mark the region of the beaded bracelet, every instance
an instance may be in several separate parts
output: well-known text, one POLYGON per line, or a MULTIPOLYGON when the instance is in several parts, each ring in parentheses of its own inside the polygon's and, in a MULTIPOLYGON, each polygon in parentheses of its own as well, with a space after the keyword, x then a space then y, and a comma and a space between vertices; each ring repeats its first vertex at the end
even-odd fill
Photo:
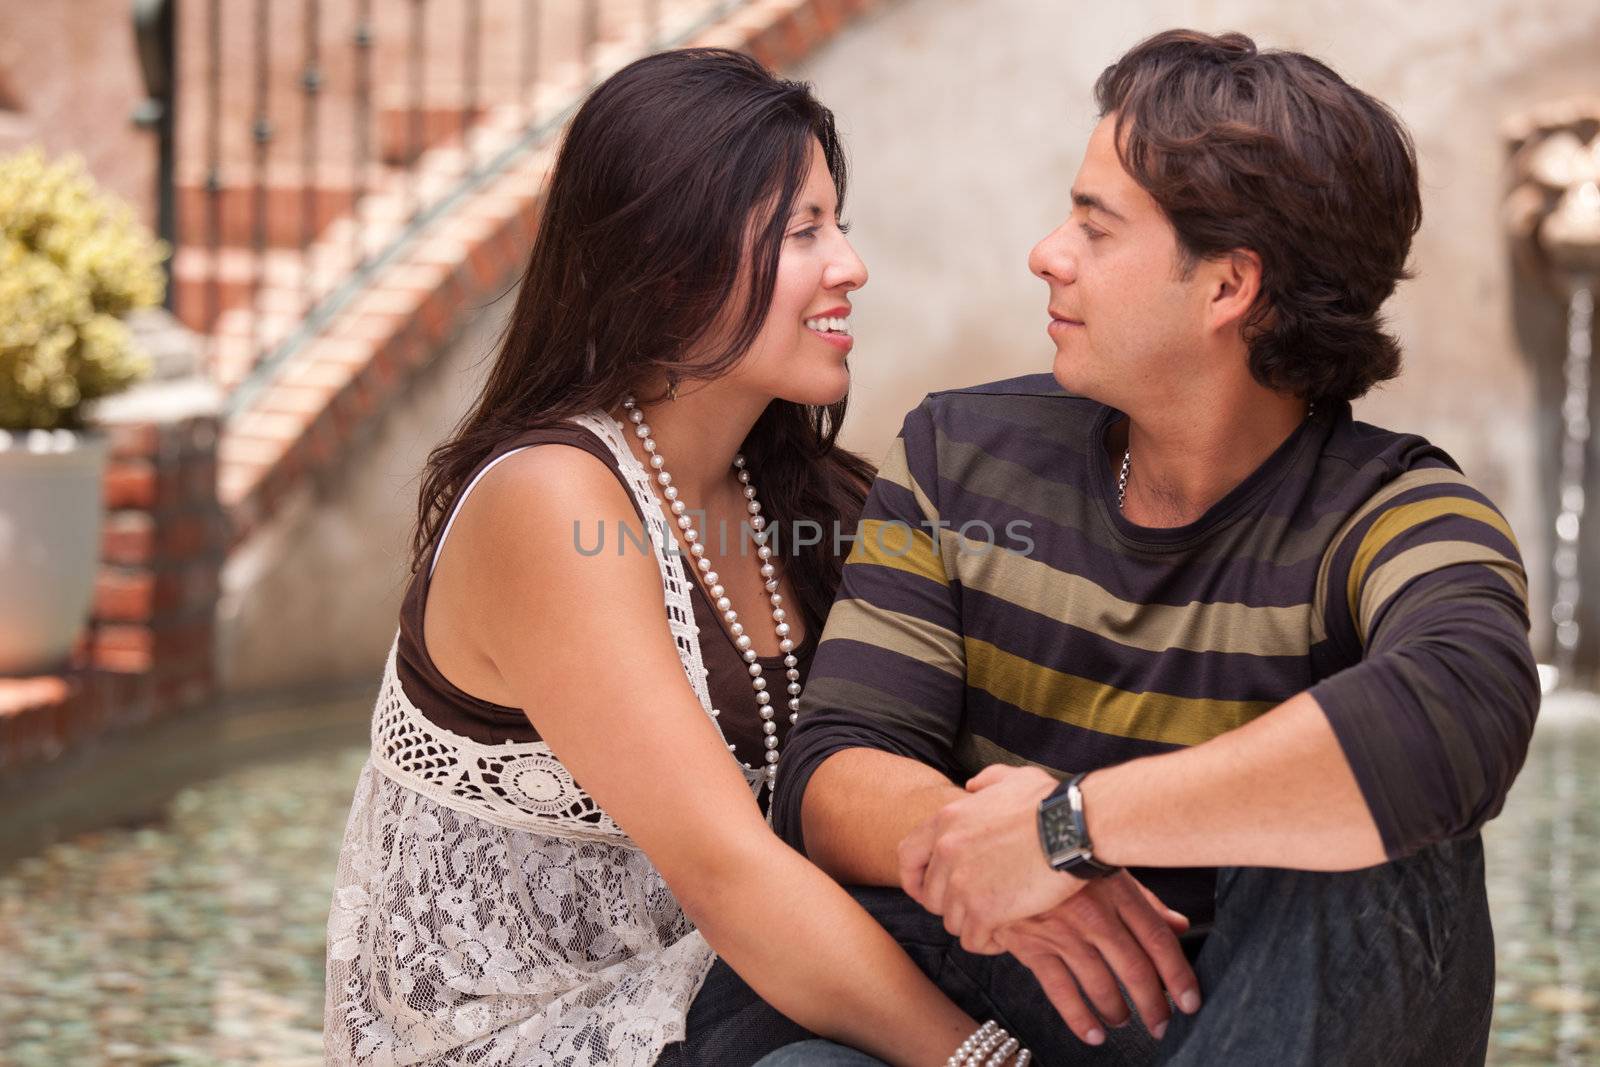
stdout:
POLYGON ((947 1061, 946 1067, 1002 1067, 1015 1056, 1013 1067, 1027 1067, 1033 1057, 1031 1051, 1020 1047, 1020 1042, 991 1019, 984 1023, 960 1045, 947 1061))

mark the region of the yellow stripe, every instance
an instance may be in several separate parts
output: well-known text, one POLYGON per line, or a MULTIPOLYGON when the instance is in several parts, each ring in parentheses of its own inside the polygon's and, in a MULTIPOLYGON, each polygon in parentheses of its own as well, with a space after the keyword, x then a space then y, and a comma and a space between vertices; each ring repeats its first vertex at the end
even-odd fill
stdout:
POLYGON ((941 560, 928 533, 903 522, 880 520, 861 520, 858 529, 858 537, 846 563, 866 563, 890 567, 944 584, 948 582, 941 560))
POLYGON ((1352 562, 1347 583, 1347 600, 1352 619, 1358 618, 1358 601, 1362 583, 1374 558, 1396 538, 1419 525, 1443 517, 1461 517, 1481 522, 1498 531, 1515 545, 1515 539, 1504 519, 1493 509, 1479 502, 1459 497, 1440 497, 1416 502, 1392 508, 1379 517, 1366 532, 1352 562))
POLYGON ((1311 644, 1319 643, 1327 638, 1325 624, 1329 576, 1333 559, 1350 532, 1375 510, 1400 495, 1417 488, 1438 484, 1471 485, 1460 473, 1447 468, 1424 468, 1405 472, 1375 493, 1343 523, 1328 545, 1321 562, 1316 585, 1311 622, 1311 644))
POLYGON ((1152 692, 1131 692, 1042 666, 980 640, 969 638, 965 641, 968 684, 1030 713, 1108 735, 1183 745, 1199 744, 1246 723, 1274 707, 1274 702, 1185 698, 1152 692))
POLYGON ((1357 617, 1358 631, 1364 643, 1370 630, 1372 621, 1388 600, 1413 579, 1445 567, 1469 563, 1483 564, 1494 568, 1525 603, 1527 599, 1526 578, 1521 566, 1489 547, 1469 542, 1451 541, 1429 543, 1404 551, 1374 570, 1360 593, 1360 613, 1357 617))
POLYGON ((966 677, 960 638, 955 634, 929 621, 866 604, 851 597, 837 601, 830 614, 822 638, 824 642, 839 638, 860 641, 928 664, 958 679, 966 677))

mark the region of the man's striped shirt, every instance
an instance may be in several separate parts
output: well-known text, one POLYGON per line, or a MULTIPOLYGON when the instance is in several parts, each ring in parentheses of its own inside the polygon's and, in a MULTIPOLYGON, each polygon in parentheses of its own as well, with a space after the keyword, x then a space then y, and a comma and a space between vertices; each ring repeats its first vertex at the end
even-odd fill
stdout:
MULTIPOLYGON (((1475 829, 1498 810, 1524 755, 1539 697, 1527 635, 1526 580, 1511 529, 1444 453, 1421 439, 1353 422, 1347 403, 1320 408, 1261 467, 1192 525, 1166 529, 1136 527, 1117 509, 1114 465, 1103 442, 1118 412, 1063 392, 1048 375, 932 395, 909 416, 875 483, 804 693, 799 723, 785 747, 772 816, 780 833, 801 848, 800 801, 813 770, 837 750, 865 746, 919 759, 960 782, 990 763, 1037 764, 1061 776, 1205 742, 1310 689, 1334 727, 1392 858, 1475 829)), ((1140 876, 1193 919, 1210 915, 1211 871, 1151 871, 1140 876)))

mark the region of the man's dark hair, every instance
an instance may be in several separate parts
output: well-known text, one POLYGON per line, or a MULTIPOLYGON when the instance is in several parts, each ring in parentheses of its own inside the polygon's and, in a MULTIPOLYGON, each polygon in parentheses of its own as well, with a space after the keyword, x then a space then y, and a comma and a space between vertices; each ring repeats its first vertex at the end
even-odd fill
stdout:
POLYGON ((1118 152, 1124 167, 1153 197, 1173 223, 1187 266, 1240 249, 1254 251, 1262 262, 1262 293, 1245 323, 1251 373, 1265 386, 1314 400, 1353 400, 1400 371, 1400 346, 1384 329, 1379 308, 1404 278, 1410 243, 1422 220, 1415 147, 1397 117, 1380 101, 1348 84, 1325 64, 1297 52, 1257 49, 1251 38, 1235 33, 1217 36, 1175 29, 1144 40, 1101 74, 1094 91, 1102 115, 1115 115, 1118 152))

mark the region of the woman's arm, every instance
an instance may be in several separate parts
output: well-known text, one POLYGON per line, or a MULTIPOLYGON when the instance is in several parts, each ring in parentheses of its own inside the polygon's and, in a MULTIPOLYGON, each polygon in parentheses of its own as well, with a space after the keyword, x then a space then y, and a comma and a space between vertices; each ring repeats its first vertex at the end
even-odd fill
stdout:
POLYGON ((941 1064, 972 1030, 974 1023, 940 993, 881 928, 834 882, 771 834, 742 775, 688 685, 664 619, 657 563, 617 536, 622 523, 639 524, 625 491, 600 461, 572 448, 542 447, 515 455, 488 474, 463 507, 448 547, 476 610, 450 620, 488 658, 553 750, 580 783, 647 854, 714 949, 768 1002, 801 1025, 897 1064, 941 1064), (583 545, 592 549, 596 521, 607 531, 604 551, 586 557, 575 548, 574 520, 583 522, 583 545))

